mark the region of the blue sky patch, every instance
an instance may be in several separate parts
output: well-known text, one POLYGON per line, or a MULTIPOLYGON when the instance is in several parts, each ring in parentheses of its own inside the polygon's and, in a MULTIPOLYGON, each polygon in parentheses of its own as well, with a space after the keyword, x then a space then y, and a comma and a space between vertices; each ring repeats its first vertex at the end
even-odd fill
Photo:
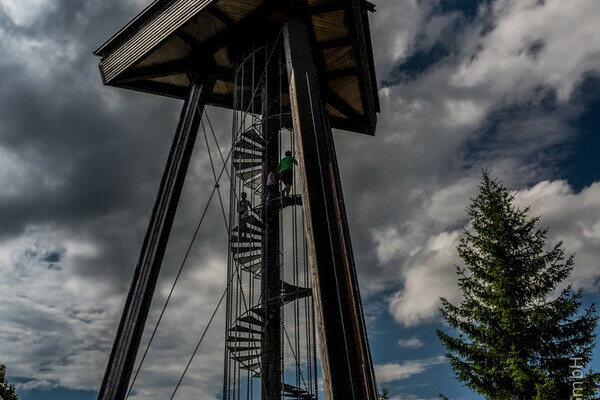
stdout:
POLYGON ((578 133, 578 137, 574 140, 573 147, 570 151, 572 156, 568 158, 563 165, 564 171, 564 176, 572 187, 578 192, 600 179, 600 133, 598 130, 600 126, 600 77, 596 76, 590 75, 581 83, 574 97, 576 103, 581 104, 583 111, 579 116, 571 121, 571 124, 578 133))
POLYGON ((381 82, 384 87, 394 86, 405 80, 411 80, 416 78, 441 61, 450 55, 450 51, 445 46, 440 43, 436 43, 433 47, 427 50, 419 50, 415 52, 395 68, 391 74, 393 79, 381 82))
POLYGON ((40 259, 40 261, 50 263, 55 263, 60 261, 63 255, 61 252, 56 251, 52 251, 44 254, 40 259))
POLYGON ((492 2, 489 0, 443 0, 439 2, 440 11, 443 13, 448 13, 457 11, 462 13, 468 18, 472 18, 476 16, 481 4, 492 2))
POLYGON ((73 390, 65 388, 57 388, 50 390, 41 390, 37 389, 33 390, 18 390, 19 400, 33 400, 37 399, 52 400, 96 400, 98 393, 95 391, 73 390))

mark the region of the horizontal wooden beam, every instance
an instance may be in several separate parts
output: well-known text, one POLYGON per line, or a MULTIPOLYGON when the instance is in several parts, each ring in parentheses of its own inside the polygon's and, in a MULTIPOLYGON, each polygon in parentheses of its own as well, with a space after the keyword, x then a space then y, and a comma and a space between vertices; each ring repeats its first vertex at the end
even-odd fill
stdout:
POLYGON ((186 73, 188 69, 188 64, 182 60, 171 62, 169 62, 152 66, 135 68, 121 75, 117 82, 120 83, 142 81, 160 77, 182 74, 186 73))
POLYGON ((203 48, 205 45, 201 42, 195 37, 184 30, 183 29, 178 31, 177 31, 175 35, 176 36, 182 40, 187 44, 194 50, 203 48))
POLYGON ((346 1, 335 1, 333 2, 325 3, 309 7, 307 11, 311 14, 317 14, 330 12, 344 10, 346 6, 346 1))
POLYGON ((335 39, 319 42, 317 44, 318 48, 322 50, 334 48, 352 46, 352 42, 350 38, 346 37, 344 38, 339 39, 335 39))
MULTIPOLYGON (((347 2, 342 0, 316 5, 308 8, 308 12, 311 14, 317 14, 338 11, 342 10, 346 10, 347 2)), ((365 10, 371 12, 375 12, 376 5, 368 1, 364 1, 363 6, 365 10)))
POLYGON ((154 94, 159 94, 164 96, 176 98, 181 99, 185 98, 188 90, 188 86, 184 87, 161 82, 145 81, 141 82, 133 82, 122 84, 118 84, 112 85, 119 87, 154 94))
POLYGON ((217 95, 213 93, 206 101, 210 105, 222 107, 228 109, 232 109, 233 107, 233 99, 231 96, 217 95))
POLYGON ((357 75, 357 69, 355 68, 346 68, 337 70, 330 71, 326 71, 325 73, 326 77, 328 80, 333 79, 343 78, 357 75))

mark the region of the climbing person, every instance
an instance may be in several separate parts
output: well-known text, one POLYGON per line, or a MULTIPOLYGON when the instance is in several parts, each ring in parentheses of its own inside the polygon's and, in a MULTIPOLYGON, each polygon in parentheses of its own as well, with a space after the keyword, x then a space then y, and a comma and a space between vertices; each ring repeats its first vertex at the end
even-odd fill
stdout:
POLYGON ((267 177, 266 187, 267 185, 266 196, 266 201, 268 202, 273 199, 277 197, 278 197, 278 184, 275 172, 274 170, 270 170, 267 177))
POLYGON ((249 200, 247 200, 247 194, 246 192, 242 192, 240 196, 241 196, 241 198, 238 203, 238 210, 239 224, 241 228, 244 224, 244 221, 243 223, 244 218, 248 216, 251 206, 251 204, 249 200))
POLYGON ((298 165, 298 161, 293 157, 291 151, 285 151, 285 157, 279 162, 279 171, 281 175, 281 179, 285 186, 283 191, 285 196, 289 195, 293 181, 293 169, 294 165, 298 165))

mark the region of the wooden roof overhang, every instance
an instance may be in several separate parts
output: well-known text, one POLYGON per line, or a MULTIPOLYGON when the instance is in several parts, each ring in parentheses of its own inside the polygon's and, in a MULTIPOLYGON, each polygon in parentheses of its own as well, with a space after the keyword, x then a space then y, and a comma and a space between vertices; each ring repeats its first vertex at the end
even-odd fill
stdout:
MULTIPOLYGON (((155 0, 136 17, 93 53, 102 57, 99 66, 103 82, 108 85, 179 98, 185 98, 189 84, 187 73, 192 63, 200 63, 216 81, 207 99, 208 104, 229 108, 233 106, 234 80, 234 67, 228 53, 245 39, 270 26, 281 26, 285 19, 289 1, 277 0, 155 0)), ((332 127, 340 129, 374 135, 376 123, 376 113, 380 112, 367 12, 375 7, 364 0, 306 0, 316 42, 319 78, 326 81, 325 101, 332 127)))

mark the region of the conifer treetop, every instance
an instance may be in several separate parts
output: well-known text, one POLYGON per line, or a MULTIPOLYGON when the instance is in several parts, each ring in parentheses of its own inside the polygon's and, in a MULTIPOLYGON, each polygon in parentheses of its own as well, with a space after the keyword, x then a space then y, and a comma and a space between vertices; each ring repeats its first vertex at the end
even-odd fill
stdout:
MULTIPOLYGON (((594 341, 594 332, 597 322, 594 305, 580 314, 582 292, 563 285, 573 269, 574 261, 573 255, 566 256, 562 241, 548 247, 546 243, 548 228, 538 228, 539 217, 528 217, 529 208, 520 209, 514 205, 514 195, 496 179, 484 170, 478 193, 472 200, 466 211, 472 221, 461 233, 457 250, 463 264, 456 266, 458 282, 463 298, 459 305, 453 305, 446 298, 441 299, 441 312, 445 320, 455 332, 456 336, 438 330, 437 334, 447 349, 446 355, 457 378, 467 386, 487 399, 504 400, 553 400, 572 397, 571 360, 575 356, 583 367, 590 362, 594 341)), ((589 370, 585 383, 588 396, 597 385, 599 375, 589 370)))

